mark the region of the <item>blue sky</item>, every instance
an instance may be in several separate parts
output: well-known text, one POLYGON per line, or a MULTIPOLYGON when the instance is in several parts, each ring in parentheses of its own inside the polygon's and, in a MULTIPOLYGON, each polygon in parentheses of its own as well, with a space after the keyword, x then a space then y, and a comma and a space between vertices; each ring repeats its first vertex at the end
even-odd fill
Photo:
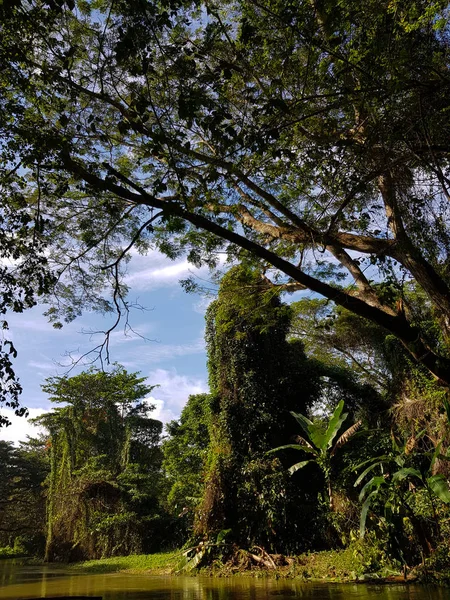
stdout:
MULTIPOLYGON (((146 339, 131 334, 124 335, 123 327, 112 334, 110 349, 111 361, 119 362, 130 371, 140 371, 150 385, 160 385, 151 393, 151 400, 156 406, 153 416, 165 422, 178 417, 189 395, 208 390, 204 336, 204 316, 209 300, 201 295, 185 293, 178 282, 192 273, 205 281, 210 278, 207 269, 197 270, 184 259, 172 261, 157 252, 151 252, 146 256, 134 255, 128 266, 127 282, 130 287, 129 299, 145 306, 146 310, 134 310, 130 317, 130 323, 135 330, 146 339)), ((97 345, 102 337, 89 335, 89 331, 107 329, 113 318, 88 312, 61 330, 54 330, 43 315, 45 307, 38 306, 22 314, 9 316, 11 335, 19 354, 14 364, 23 386, 22 404, 29 408, 31 418, 51 408, 51 404, 40 387, 47 377, 66 374, 70 360, 66 354, 71 353, 75 357, 85 353, 97 345)), ((16 441, 25 439, 27 434, 34 434, 38 431, 23 418, 14 418, 12 426, 0 429, 0 439, 16 441)), ((75 368, 70 374, 77 374, 82 368, 75 368)))

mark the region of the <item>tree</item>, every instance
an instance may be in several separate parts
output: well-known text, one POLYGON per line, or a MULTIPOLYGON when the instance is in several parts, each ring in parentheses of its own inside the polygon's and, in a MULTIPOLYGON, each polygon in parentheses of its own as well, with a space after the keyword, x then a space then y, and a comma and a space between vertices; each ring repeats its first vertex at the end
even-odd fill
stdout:
POLYGON ((22 443, 18 448, 8 442, 0 441, 0 546, 17 546, 19 541, 22 548, 34 553, 42 554, 44 546, 45 518, 45 502, 43 484, 49 469, 48 458, 43 443, 38 440, 31 440, 26 443, 22 443))
MULTIPOLYGON (((66 318, 73 318, 84 304, 126 310, 127 302, 120 281, 120 267, 132 246, 143 252, 153 244, 172 257, 186 250, 192 262, 215 264, 214 252, 225 247, 230 254, 251 255, 283 289, 308 289, 377 324, 396 336, 414 359, 424 365, 437 380, 450 384, 449 193, 449 89, 447 1, 367 1, 362 11, 359 2, 246 0, 142 2, 22 1, 2 4, 1 78, 2 162, 24 199, 27 214, 43 216, 40 237, 52 247, 50 265, 59 273, 58 306, 66 318), (404 297, 405 282, 414 281, 422 291, 440 326, 438 339, 431 337, 404 297), (100 296, 105 279, 115 290, 110 302, 100 296)), ((50 316, 60 322, 57 309, 50 316)))
POLYGON ((170 488, 167 497, 168 508, 177 515, 187 515, 191 526, 193 525, 195 510, 200 502, 204 493, 205 473, 207 466, 209 449, 211 441, 211 414, 210 405, 213 397, 208 394, 196 394, 189 397, 178 421, 172 421, 166 426, 169 438, 164 441, 162 447, 164 458, 163 467, 167 476, 170 488))
POLYGON ((208 536, 223 530, 231 530, 235 541, 246 548, 254 544, 282 550, 304 547, 304 541, 299 533, 302 527, 299 504, 304 498, 303 490, 291 483, 278 459, 266 456, 266 452, 295 430, 290 423, 288 409, 305 410, 312 402, 319 387, 314 368, 306 363, 301 343, 288 344, 287 337, 290 318, 290 307, 281 302, 276 291, 261 273, 246 265, 231 268, 222 279, 217 300, 208 309, 206 335, 211 396, 208 404, 209 444, 206 460, 202 461, 204 484, 202 500, 197 506, 195 528, 196 533, 208 536))
POLYGON ((390 352, 386 330, 367 320, 352 313, 344 308, 333 305, 325 300, 314 298, 306 298, 291 304, 294 314, 291 327, 291 335, 302 340, 305 346, 305 351, 309 358, 317 360, 332 369, 352 370, 358 382, 373 386, 381 395, 388 395, 393 386, 393 379, 399 373, 394 373, 392 352, 390 352))
POLYGON ((48 379, 43 387, 53 402, 66 404, 35 419, 49 431, 50 471, 47 482, 47 527, 46 560, 90 558, 134 552, 150 548, 154 527, 150 522, 158 513, 158 494, 161 483, 161 453, 158 445, 162 427, 160 422, 149 418, 148 414, 154 407, 142 400, 153 388, 144 384, 145 379, 116 365, 112 372, 103 372, 93 369, 74 377, 57 377, 48 379))

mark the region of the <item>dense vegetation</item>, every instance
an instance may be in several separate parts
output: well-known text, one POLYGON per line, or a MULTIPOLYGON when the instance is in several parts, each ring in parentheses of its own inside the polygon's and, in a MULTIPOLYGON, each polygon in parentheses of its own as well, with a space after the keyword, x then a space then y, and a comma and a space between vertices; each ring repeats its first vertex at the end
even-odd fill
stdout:
MULTIPOLYGON (((395 335, 410 356, 446 385, 450 384, 449 181, 449 118, 448 3, 443 0, 368 0, 362 9, 359 0, 261 0, 141 0, 134 2, 103 0, 4 0, 0 6, 2 33, 0 44, 0 180, 3 202, 0 226, 0 250, 6 260, 1 266, 0 311, 20 312, 43 297, 52 304, 48 314, 56 327, 77 316, 84 307, 127 313, 129 305, 121 277, 131 248, 143 253, 154 247, 173 258, 185 252, 194 264, 217 264, 217 251, 226 251, 230 258, 252 256, 274 288, 308 289, 395 335), (433 314, 433 327, 406 291, 411 281, 433 314)), ((20 391, 11 363, 14 349, 7 335, 0 348, 2 382, 0 398, 17 408, 20 391)))
POLYGON ((300 300, 289 305, 281 301, 262 273, 247 265, 231 268, 222 280, 217 299, 208 307, 206 332, 211 393, 189 397, 179 420, 168 423, 166 436, 162 436, 162 424, 150 417, 152 407, 145 400, 152 388, 140 377, 117 366, 107 373, 93 369, 76 376, 48 379, 43 388, 58 406, 37 420, 48 431, 41 439, 31 440, 17 448, 2 444, 2 514, 0 544, 43 556, 48 560, 83 560, 173 549, 189 545, 185 568, 210 561, 228 562, 238 568, 255 564, 271 567, 284 556, 314 550, 352 548, 359 571, 419 565, 425 559, 440 569, 449 568, 448 525, 450 513, 449 465, 450 457, 450 407, 446 390, 436 383, 425 368, 412 362, 396 339, 343 309, 333 309, 319 300, 300 300), (316 335, 302 339, 301 331, 313 327, 316 335))
MULTIPOLYGON (((1 443, 0 544, 44 553, 48 559, 72 560, 192 544, 191 564, 210 558, 249 560, 270 567, 278 554, 347 546, 363 535, 372 550, 370 564, 414 565, 426 559, 440 568, 448 567, 450 370, 450 136, 449 7, 444 0, 350 0, 138 0, 4 0, 0 4, 0 187, 3 200, 0 215, 0 314, 20 312, 44 299, 49 319, 57 329, 87 309, 114 312, 127 322, 130 307, 122 277, 131 251, 159 250, 172 259, 185 253, 193 264, 217 266, 219 252, 226 252, 230 263, 206 318, 210 393, 189 398, 180 419, 168 425, 166 437, 144 400, 150 389, 139 375, 117 367, 47 381, 43 388, 59 406, 40 420, 48 434, 18 447, 1 443), (286 292, 310 289, 311 297, 286 304, 286 292)), ((21 387, 13 369, 15 350, 4 318, 0 343, 0 402, 23 414, 19 401, 21 387)), ((109 331, 96 352, 108 359, 109 331)))

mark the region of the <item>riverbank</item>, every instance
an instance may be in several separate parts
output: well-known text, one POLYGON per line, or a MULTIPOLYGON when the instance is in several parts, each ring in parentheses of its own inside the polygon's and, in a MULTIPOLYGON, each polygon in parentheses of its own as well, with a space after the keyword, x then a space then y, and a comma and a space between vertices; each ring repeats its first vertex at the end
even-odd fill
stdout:
MULTIPOLYGON (((249 566, 245 551, 239 551, 234 560, 221 561, 217 560, 206 566, 189 570, 183 569, 183 550, 147 555, 134 555, 95 560, 73 564, 69 568, 78 572, 98 574, 115 573, 129 573, 155 575, 185 574, 219 577, 239 576, 299 579, 306 581, 321 581, 336 582, 382 580, 404 580, 403 573, 391 567, 377 565, 373 556, 369 564, 353 547, 342 550, 311 553, 290 557, 284 557, 272 568, 262 565, 249 566)), ((412 580, 412 576, 408 575, 408 580, 412 580)))
POLYGON ((0 560, 3 559, 20 558, 26 556, 23 551, 20 551, 9 546, 5 546, 7 547, 0 547, 0 560))
POLYGON ((368 553, 366 547, 364 553, 359 544, 354 544, 345 549, 316 552, 282 558, 271 568, 261 564, 251 565, 246 559, 247 552, 241 550, 231 559, 224 561, 216 559, 206 566, 188 570, 184 569, 184 554, 182 550, 146 555, 134 555, 87 561, 70 565, 69 569, 80 573, 93 574, 124 573, 142 575, 199 575, 223 578, 237 576, 282 579, 295 579, 314 582, 351 582, 408 583, 417 582, 436 583, 446 585, 450 584, 450 572, 446 570, 440 571, 429 569, 426 565, 412 569, 401 569, 398 564, 387 563, 378 552, 368 553))

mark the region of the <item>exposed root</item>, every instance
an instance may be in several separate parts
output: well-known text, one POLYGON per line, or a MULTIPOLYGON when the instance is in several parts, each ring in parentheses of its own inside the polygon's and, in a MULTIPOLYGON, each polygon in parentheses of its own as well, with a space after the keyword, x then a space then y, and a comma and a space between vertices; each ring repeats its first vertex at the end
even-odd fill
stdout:
POLYGON ((249 571, 253 569, 265 569, 273 571, 282 566, 290 566, 293 564, 294 560, 281 554, 270 554, 263 548, 259 546, 253 546, 250 551, 235 547, 233 553, 229 558, 224 567, 234 572, 243 571, 249 571))

